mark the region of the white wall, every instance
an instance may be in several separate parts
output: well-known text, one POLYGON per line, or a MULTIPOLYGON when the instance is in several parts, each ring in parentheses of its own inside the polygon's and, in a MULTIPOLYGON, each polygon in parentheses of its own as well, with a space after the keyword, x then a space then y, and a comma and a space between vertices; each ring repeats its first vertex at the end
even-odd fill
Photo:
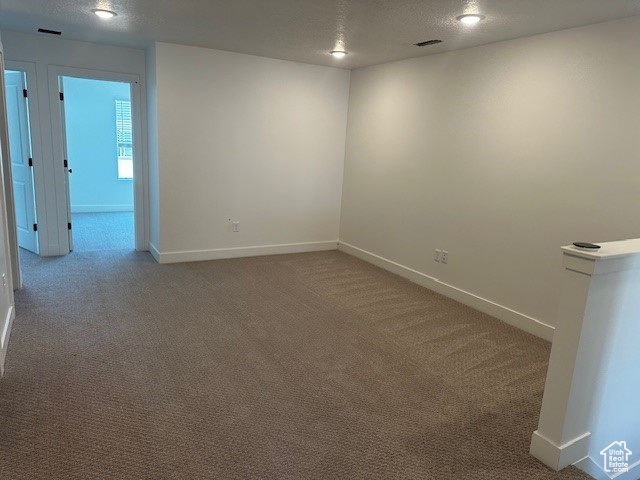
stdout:
MULTIPOLYGON (((5 48, 6 60, 26 63, 35 67, 36 82, 30 83, 29 89, 36 88, 36 95, 38 102, 38 122, 40 137, 33 137, 34 165, 36 178, 36 195, 38 216, 40 249, 42 255, 58 255, 68 253, 68 242, 65 238, 67 221, 65 208, 64 175, 63 165, 55 161, 54 146, 57 141, 53 138, 52 125, 51 95, 57 96, 57 92, 51 88, 49 80, 49 69, 58 66, 135 75, 140 77, 143 118, 141 137, 146 143, 146 121, 145 52, 141 50, 117 47, 69 40, 43 35, 31 35, 8 31, 2 33, 5 48)), ((146 145, 143 145, 143 162, 146 163, 146 145)))
POLYGON ((349 85, 349 71, 200 48, 158 43, 155 47, 157 111, 159 198, 159 243, 151 247, 160 261, 192 260, 289 251, 335 248, 338 236, 349 85), (240 222, 240 231, 233 234, 229 220, 240 222))
POLYGON ((535 319, 553 326, 561 271, 559 246, 579 240, 614 240, 640 236, 640 218, 638 214, 640 131, 640 17, 617 21, 352 71, 340 240, 414 270, 406 276, 423 274, 474 295, 442 287, 442 291, 549 338, 552 331, 531 326, 535 319), (433 262, 435 248, 449 250, 449 265, 433 262))
POLYGON ((13 286, 10 262, 9 239, 7 219, 7 199, 5 195, 4 178, 6 178, 7 168, 10 168, 8 134, 6 118, 6 110, 4 90, 4 48, 0 39, 0 165, 2 169, 0 176, 0 375, 4 374, 4 364, 8 346, 12 322, 15 315, 14 306, 13 286))

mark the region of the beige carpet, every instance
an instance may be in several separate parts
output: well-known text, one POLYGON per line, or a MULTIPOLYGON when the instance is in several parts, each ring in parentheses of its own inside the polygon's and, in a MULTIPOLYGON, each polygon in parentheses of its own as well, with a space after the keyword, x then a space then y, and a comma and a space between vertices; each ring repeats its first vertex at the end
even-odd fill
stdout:
POLYGON ((128 252, 87 252, 54 259, 24 256, 25 289, 17 294, 17 317, 9 349, 6 376, 0 383, 0 479, 42 479, 524 479, 589 478, 572 467, 557 475, 528 455, 530 436, 536 426, 549 350, 549 344, 342 253, 331 252, 158 266, 148 254, 128 252))

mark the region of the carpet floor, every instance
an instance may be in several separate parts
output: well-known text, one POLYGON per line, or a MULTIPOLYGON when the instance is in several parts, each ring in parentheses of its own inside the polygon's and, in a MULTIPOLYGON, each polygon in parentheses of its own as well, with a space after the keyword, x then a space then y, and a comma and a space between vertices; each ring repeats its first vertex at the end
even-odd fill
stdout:
POLYGON ((135 250, 134 217, 134 212, 105 212, 103 213, 72 213, 72 224, 73 252, 79 252, 113 250, 135 250))
POLYGON ((158 266, 146 253, 118 251, 78 253, 60 259, 23 255, 25 288, 16 294, 17 314, 9 347, 5 377, 0 382, 0 478, 9 480, 96 479, 583 479, 590 478, 572 467, 556 474, 528 454, 530 438, 537 423, 550 346, 543 341, 343 253, 325 252, 158 266))

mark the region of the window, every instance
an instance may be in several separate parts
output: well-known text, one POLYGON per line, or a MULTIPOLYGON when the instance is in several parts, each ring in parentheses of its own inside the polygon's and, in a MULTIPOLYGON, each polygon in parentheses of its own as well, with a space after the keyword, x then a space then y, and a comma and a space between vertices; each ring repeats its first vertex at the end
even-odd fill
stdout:
POLYGON ((131 103, 129 100, 115 100, 116 117, 117 145, 118 179, 133 179, 133 137, 132 126, 131 103))

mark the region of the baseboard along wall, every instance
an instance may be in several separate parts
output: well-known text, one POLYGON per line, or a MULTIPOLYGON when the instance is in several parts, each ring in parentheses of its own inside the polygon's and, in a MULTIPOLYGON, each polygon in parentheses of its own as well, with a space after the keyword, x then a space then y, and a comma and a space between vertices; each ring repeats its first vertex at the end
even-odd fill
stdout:
POLYGON ((100 213, 123 212, 134 212, 134 205, 71 205, 71 213, 100 213))
POLYGON ((344 242, 333 240, 328 241, 259 246, 226 248, 218 249, 162 252, 154 245, 150 243, 150 252, 157 262, 161 264, 212 260, 269 255, 333 250, 337 249, 401 276, 417 284, 453 299, 487 314, 491 315, 517 328, 549 341, 553 338, 554 328, 536 319, 476 295, 440 281, 435 278, 362 249, 344 242))
POLYGON ((338 240, 327 241, 273 245, 261 246, 239 247, 204 250, 178 251, 162 252, 154 245, 150 243, 150 251, 153 256, 160 264, 201 261, 235 258, 281 254, 300 253, 334 250, 338 249, 338 240))
POLYGON ((417 284, 441 294, 489 315, 493 316, 506 323, 529 333, 549 341, 553 340, 554 327, 536 319, 497 303, 443 282, 433 277, 345 242, 340 241, 338 249, 344 252, 399 275, 417 284))
POLYGON ((598 464, 588 456, 575 464, 575 466, 590 475, 597 480, 636 480, 640 479, 640 460, 629 466, 629 470, 626 472, 621 472, 611 476, 604 471, 602 463, 598 464))
POLYGON ((4 367, 12 324, 15 317, 15 309, 13 305, 11 305, 8 310, 6 316, 0 337, 0 376, 4 376, 4 367))

